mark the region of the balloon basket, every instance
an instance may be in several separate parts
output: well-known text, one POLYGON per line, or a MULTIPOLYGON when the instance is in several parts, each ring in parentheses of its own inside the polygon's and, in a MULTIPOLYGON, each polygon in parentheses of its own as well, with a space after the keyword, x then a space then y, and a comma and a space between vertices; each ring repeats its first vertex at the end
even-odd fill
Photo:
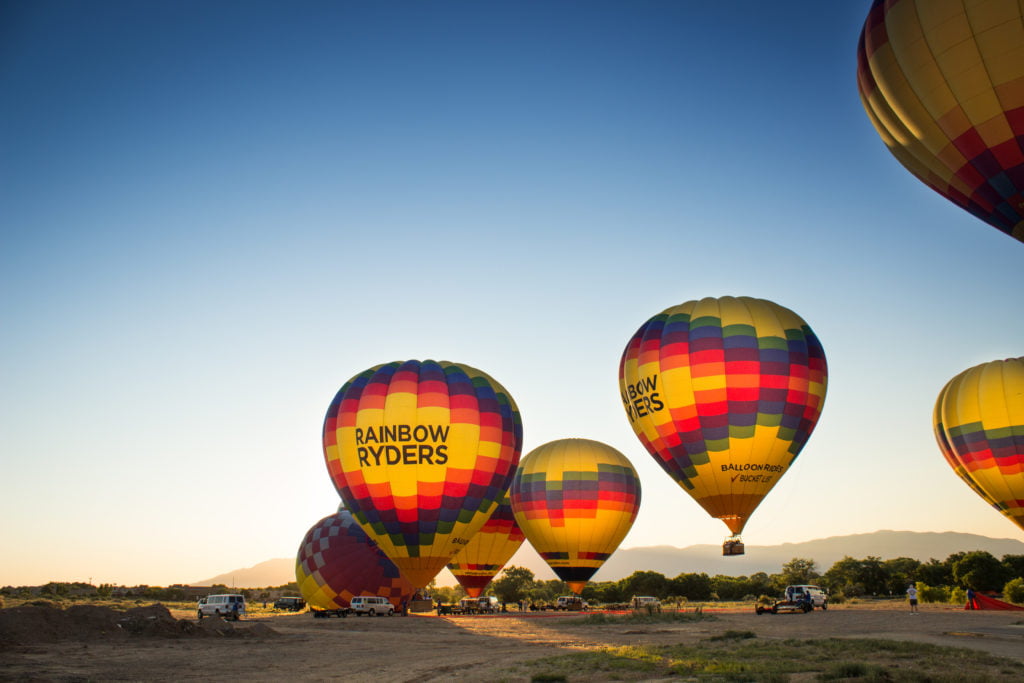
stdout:
POLYGON ((723 556, 736 556, 745 554, 745 547, 743 542, 738 538, 730 538, 723 543, 723 556))

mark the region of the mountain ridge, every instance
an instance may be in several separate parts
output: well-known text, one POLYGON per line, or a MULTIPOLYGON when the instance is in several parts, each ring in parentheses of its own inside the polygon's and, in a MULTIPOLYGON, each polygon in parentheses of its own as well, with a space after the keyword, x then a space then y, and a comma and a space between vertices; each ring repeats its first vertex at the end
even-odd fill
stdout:
MULTIPOLYGON (((859 560, 871 556, 887 559, 909 557, 924 562, 930 559, 943 560, 953 553, 984 550, 999 558, 1008 554, 1024 554, 1024 542, 1009 538, 996 538, 960 532, 920 532, 881 530, 870 532, 766 546, 747 545, 744 556, 722 557, 720 546, 707 544, 679 547, 667 545, 618 549, 592 579, 596 581, 619 580, 639 570, 658 572, 671 578, 683 573, 706 573, 710 575, 747 576, 762 571, 770 574, 780 572, 783 564, 796 557, 814 560, 819 572, 823 572, 847 555, 859 560)), ((274 558, 247 568, 241 568, 190 584, 194 586, 222 585, 251 588, 283 585, 295 581, 295 560, 291 558, 274 558)), ((541 580, 552 579, 556 576, 527 542, 506 565, 529 568, 541 580)), ((454 579, 446 569, 437 579, 440 585, 454 585, 454 579)))

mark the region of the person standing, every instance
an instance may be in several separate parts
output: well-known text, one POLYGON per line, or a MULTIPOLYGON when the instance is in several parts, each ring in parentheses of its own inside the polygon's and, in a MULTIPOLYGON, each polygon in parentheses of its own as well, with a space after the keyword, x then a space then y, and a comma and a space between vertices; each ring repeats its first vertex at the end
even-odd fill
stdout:
POLYGON ((917 603, 918 605, 917 594, 917 590, 914 584, 910 584, 906 592, 909 600, 910 608, 911 613, 918 613, 917 603))

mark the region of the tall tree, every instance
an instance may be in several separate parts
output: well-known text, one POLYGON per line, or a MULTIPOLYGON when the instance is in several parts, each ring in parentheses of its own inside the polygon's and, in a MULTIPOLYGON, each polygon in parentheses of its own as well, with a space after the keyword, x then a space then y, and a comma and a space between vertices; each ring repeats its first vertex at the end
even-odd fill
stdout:
POLYGON ((1002 564, 992 555, 985 551, 973 551, 967 553, 953 564, 953 576, 955 581, 960 587, 983 591, 988 590, 1000 591, 1007 581, 1006 571, 1002 564))
POLYGON ((817 571, 816 564, 813 559, 801 558, 793 558, 782 566, 782 577, 787 585, 798 585, 811 583, 820 576, 817 571))
POLYGON ((534 575, 532 571, 526 568, 512 566, 504 569, 500 577, 491 583, 491 592, 502 602, 517 602, 527 599, 529 593, 534 586, 534 575))

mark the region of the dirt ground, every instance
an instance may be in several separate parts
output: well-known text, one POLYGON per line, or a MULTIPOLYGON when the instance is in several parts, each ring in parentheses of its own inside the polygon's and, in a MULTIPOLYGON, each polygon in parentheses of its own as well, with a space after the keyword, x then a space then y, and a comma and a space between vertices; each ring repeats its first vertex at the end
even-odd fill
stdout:
MULTIPOLYGON (((163 629, 108 635, 68 631, 33 641, 30 628, 0 630, 0 680, 160 680, 209 679, 223 675, 249 680, 466 681, 521 680, 507 670, 510 665, 569 652, 621 645, 694 643, 729 630, 753 631, 762 639, 862 637, 904 640, 967 648, 1024 661, 1024 612, 975 612, 924 607, 921 612, 849 608, 790 615, 755 615, 753 611, 713 612, 717 619, 686 623, 584 625, 569 623, 580 616, 559 614, 439 617, 431 615, 318 619, 304 613, 246 618, 234 625, 207 618, 200 627, 191 612, 175 612, 163 629)), ((26 616, 13 623, 27 625, 26 616)))

